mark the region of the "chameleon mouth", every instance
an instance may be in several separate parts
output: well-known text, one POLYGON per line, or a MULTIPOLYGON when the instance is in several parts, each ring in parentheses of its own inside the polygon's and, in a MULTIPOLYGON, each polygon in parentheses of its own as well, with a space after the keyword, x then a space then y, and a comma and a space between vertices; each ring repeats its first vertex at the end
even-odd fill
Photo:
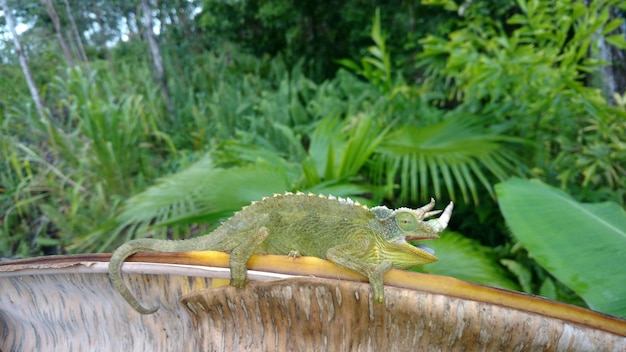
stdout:
POLYGON ((415 247, 420 249, 433 255, 435 254, 435 250, 427 246, 419 244, 416 244, 415 247))
MULTIPOLYGON (((410 243, 410 244, 415 247, 428 253, 433 255, 435 254, 435 250, 425 245, 421 244, 410 243)), ((396 242, 401 243, 409 243, 409 242, 406 241, 409 240, 413 241, 414 238, 423 239, 425 239, 422 237, 407 237, 406 239, 404 238, 396 241, 396 242)), ((427 239, 429 239, 430 238, 425 238, 427 239)))
POLYGON ((438 239, 439 237, 438 235, 434 235, 430 234, 432 235, 420 236, 405 236, 405 240, 408 241, 416 241, 425 240, 438 239))

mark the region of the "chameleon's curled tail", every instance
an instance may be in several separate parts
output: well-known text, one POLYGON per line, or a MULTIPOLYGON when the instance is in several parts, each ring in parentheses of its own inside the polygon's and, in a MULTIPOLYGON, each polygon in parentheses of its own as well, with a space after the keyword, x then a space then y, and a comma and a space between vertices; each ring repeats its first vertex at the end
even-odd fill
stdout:
POLYGON ((156 252, 162 245, 160 247, 160 242, 169 242, 169 241, 150 239, 138 239, 126 243, 119 247, 113 254, 109 263, 109 276, 112 283, 117 290, 130 305, 141 314, 151 314, 157 311, 160 307, 148 308, 143 307, 134 295, 125 284, 122 278, 121 268, 123 263, 126 258, 136 253, 143 252, 156 252))
POLYGON ((218 245, 219 237, 205 236, 185 240, 177 241, 143 238, 145 239, 136 239, 125 243, 118 248, 113 254, 109 263, 109 276, 113 285, 130 305, 141 314, 151 314, 157 311, 159 307, 150 308, 146 308, 142 306, 134 295, 125 284, 122 278, 121 269, 124 261, 131 255, 142 252, 184 252, 196 250, 211 249, 225 251, 232 249, 228 243, 225 245, 218 245))

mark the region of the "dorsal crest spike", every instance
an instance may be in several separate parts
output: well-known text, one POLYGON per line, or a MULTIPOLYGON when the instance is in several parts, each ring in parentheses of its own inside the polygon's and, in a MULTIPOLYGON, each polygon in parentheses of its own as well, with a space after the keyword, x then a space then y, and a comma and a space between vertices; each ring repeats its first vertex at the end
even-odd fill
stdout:
POLYGON ((367 206, 363 204, 348 197, 338 197, 331 194, 326 195, 322 194, 316 194, 311 192, 305 193, 301 191, 296 191, 295 193, 287 191, 283 193, 276 193, 269 197, 264 197, 258 201, 253 201, 247 206, 253 205, 259 202, 264 201, 271 198, 278 199, 292 196, 296 196, 316 198, 325 199, 339 202, 339 203, 344 205, 355 206, 367 210, 371 210, 367 206))

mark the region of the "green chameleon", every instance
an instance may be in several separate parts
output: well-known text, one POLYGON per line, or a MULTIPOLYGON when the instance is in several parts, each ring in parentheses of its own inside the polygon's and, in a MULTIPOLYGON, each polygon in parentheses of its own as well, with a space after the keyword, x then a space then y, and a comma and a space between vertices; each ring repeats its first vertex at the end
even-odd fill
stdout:
POLYGON ((442 211, 433 211, 435 200, 418 209, 401 208, 394 210, 381 206, 370 208, 348 199, 301 193, 288 193, 265 198, 242 209, 212 232, 204 236, 186 240, 136 239, 123 244, 113 253, 109 265, 109 275, 113 285, 135 310, 143 314, 152 314, 159 308, 146 308, 142 306, 122 280, 121 269, 124 260, 131 255, 140 252, 177 252, 210 250, 230 253, 231 285, 240 288, 244 286, 247 274, 247 263, 252 254, 270 254, 300 256, 312 256, 328 260, 338 265, 355 271, 367 277, 372 288, 375 302, 383 302, 383 275, 392 268, 404 269, 437 261, 430 248, 423 246, 412 246, 407 240, 435 239, 448 226, 454 204, 449 204, 438 219, 424 220, 442 211))

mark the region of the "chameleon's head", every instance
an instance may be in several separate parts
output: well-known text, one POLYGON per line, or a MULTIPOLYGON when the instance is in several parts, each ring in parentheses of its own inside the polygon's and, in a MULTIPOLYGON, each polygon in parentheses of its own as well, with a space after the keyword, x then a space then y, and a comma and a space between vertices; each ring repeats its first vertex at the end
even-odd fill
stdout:
POLYGON ((442 212, 433 210, 436 201, 432 200, 429 204, 417 209, 401 208, 396 210, 392 210, 385 207, 376 207, 371 209, 381 226, 382 241, 378 242, 376 246, 382 259, 390 260, 395 268, 403 269, 434 262, 438 260, 432 249, 421 245, 416 246, 410 245, 407 241, 431 239, 435 239, 447 226, 450 219, 453 207, 452 201, 444 210, 442 214, 438 219, 424 220, 442 212))
POLYGON ((432 239, 438 238, 440 233, 446 228, 451 217, 453 206, 452 202, 443 210, 433 210, 436 201, 432 198, 430 203, 418 209, 400 208, 396 210, 392 210, 385 207, 376 207, 371 209, 383 226, 384 230, 384 239, 389 242, 401 242, 432 239), (441 217, 429 220, 424 220, 440 213, 441 217))
POLYGON ((442 232, 447 226, 451 217, 453 206, 452 201, 443 211, 439 210, 432 211, 435 205, 435 200, 432 198, 430 203, 418 209, 400 208, 394 211, 395 221, 398 227, 403 233, 405 240, 418 240, 439 238, 438 234, 442 232), (442 212, 441 217, 425 221, 424 220, 442 212))

